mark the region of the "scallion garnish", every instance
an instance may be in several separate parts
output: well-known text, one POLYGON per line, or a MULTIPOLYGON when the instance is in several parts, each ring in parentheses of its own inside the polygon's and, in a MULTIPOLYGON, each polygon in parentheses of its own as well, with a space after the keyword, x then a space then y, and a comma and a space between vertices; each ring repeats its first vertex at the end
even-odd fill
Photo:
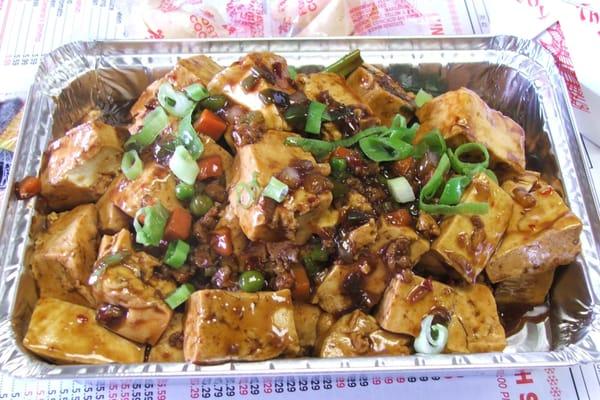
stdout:
POLYGON ((170 83, 163 83, 159 88, 157 98, 161 106, 170 114, 177 117, 182 118, 193 109, 195 105, 194 101, 190 100, 184 93, 175 90, 170 83))
POLYGON ((136 213, 133 222, 134 228, 136 232, 136 242, 145 246, 158 246, 163 236, 164 232, 169 216, 168 210, 159 202, 154 205, 141 208, 136 213), (143 215, 143 225, 141 224, 139 219, 143 215))
POLYGON ((209 95, 207 89, 203 86, 197 83, 195 83, 186 87, 184 90, 188 97, 196 102, 201 100, 209 95))
POLYGON ((189 283, 185 283, 179 287, 165 298, 165 303, 172 309, 176 309, 180 305, 184 303, 193 293, 195 291, 195 287, 189 283))
POLYGON ((191 122, 192 112, 191 111, 187 114, 180 120, 178 130, 178 135, 177 139, 183 144, 195 161, 200 158, 204 151, 204 146, 198 135, 191 122))
POLYGON ((134 180, 141 175, 143 169, 143 165, 141 160, 136 150, 129 150, 123 154, 121 165, 121 169, 124 175, 130 180, 134 180))
POLYGON ((200 170, 196 162, 184 146, 181 145, 176 147, 175 151, 169 161, 169 166, 171 170, 178 179, 190 185, 194 184, 200 170))
POLYGON ((271 177, 270 181, 264 189, 262 193, 263 196, 268 197, 280 203, 281 203, 289 191, 289 187, 284 183, 274 177, 271 177))
POLYGON ((169 120, 165 110, 161 107, 157 107, 145 116, 142 129, 137 133, 129 138, 124 145, 126 149, 133 147, 140 149, 149 145, 155 141, 158 136, 169 124, 169 120))
POLYGON ((165 255, 164 262, 171 267, 177 269, 183 266, 187 258, 190 249, 190 245, 184 241, 179 240, 169 243, 165 255))
POLYGON ((105 255, 94 264, 93 272, 91 274, 88 280, 88 285, 94 285, 106 270, 107 268, 111 267, 120 263, 127 258, 131 254, 127 251, 118 251, 114 253, 110 253, 105 255))
POLYGON ((337 61, 329 66, 325 68, 325 72, 330 72, 338 74, 344 77, 346 77, 356 69, 361 66, 364 62, 360 54, 360 50, 357 49, 347 54, 337 61))
POLYGON ((257 179, 258 173, 254 171, 250 182, 240 182, 237 184, 235 189, 238 202, 243 208, 250 208, 256 201, 259 195, 260 187, 257 179))
POLYGON ((454 152, 450 149, 447 151, 452 168, 457 172, 461 174, 472 176, 484 170, 488 167, 490 158, 489 153, 486 147, 479 143, 465 143, 457 147, 454 152), (466 153, 470 153, 474 151, 480 152, 483 155, 484 161, 476 163, 467 162, 460 160, 460 156, 466 153))
POLYGON ((433 99, 433 96, 421 88, 416 95, 415 98, 415 103, 417 107, 422 107, 424 104, 433 99))
POLYGON ((394 200, 399 203, 406 203, 414 201, 416 198, 414 194, 413 190, 410 184, 405 177, 398 177, 391 179, 387 180, 387 185, 390 192, 394 200))
POLYGON ((289 75, 292 80, 296 80, 297 76, 297 72, 295 68, 293 66, 289 66, 288 64, 288 71, 289 75))
POLYGON ((309 133, 316 134, 320 134, 322 117, 324 112, 326 108, 325 104, 315 101, 311 101, 308 108, 308 114, 305 125, 305 131, 309 133))
POLYGON ((448 330, 444 325, 438 324, 432 324, 433 320, 433 315, 428 315, 421 321, 421 330, 414 342, 414 348, 417 353, 428 354, 439 354, 445 349, 448 339, 448 330))

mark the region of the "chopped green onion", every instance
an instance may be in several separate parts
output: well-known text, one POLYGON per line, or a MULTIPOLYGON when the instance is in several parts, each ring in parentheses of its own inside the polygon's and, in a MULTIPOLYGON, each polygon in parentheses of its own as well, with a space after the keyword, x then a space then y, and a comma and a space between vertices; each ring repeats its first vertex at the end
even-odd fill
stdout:
POLYGON ((433 99, 433 96, 421 88, 416 95, 415 98, 415 102, 416 106, 420 108, 421 107, 426 103, 433 99))
POLYGON ((391 161, 405 159, 413 154, 413 147, 412 145, 401 140, 393 140, 389 137, 373 136, 368 137, 360 140, 359 145, 364 154, 370 159, 377 162, 391 161))
POLYGON ((489 210, 489 205, 486 203, 472 202, 474 203, 463 203, 455 205, 433 204, 425 203, 434 197, 442 183, 445 175, 450 168, 450 162, 447 154, 443 153, 438 165, 430 179, 421 190, 419 197, 419 209, 424 212, 431 214, 447 215, 464 214, 486 214, 489 210))
POLYGON ((169 216, 168 210, 159 202, 154 205, 141 208, 136 213, 133 222, 136 233, 136 242, 145 246, 158 246, 163 236, 164 232, 169 216), (139 217, 144 214, 144 224, 140 224, 139 217))
POLYGON ((297 72, 295 68, 293 66, 289 66, 288 64, 288 71, 289 75, 292 80, 296 80, 297 76, 297 72))
POLYGON ((117 251, 117 252, 104 255, 101 259, 97 261, 94 265, 93 271, 90 276, 88 282, 89 285, 94 285, 106 270, 107 268, 118 264, 131 255, 128 251, 117 251))
POLYGON ((145 116, 142 129, 136 134, 131 136, 126 142, 124 146, 127 149, 133 146, 140 149, 149 145, 155 141, 158 136, 169 124, 169 120, 165 110, 161 107, 157 107, 145 116))
POLYGON ((422 158, 425 153, 430 150, 440 155, 446 152, 447 146, 445 140, 439 131, 440 130, 435 129, 424 136, 421 140, 415 147, 415 152, 414 157, 418 159, 422 158))
POLYGON ((185 147, 180 145, 176 147, 175 151, 169 161, 169 167, 176 177, 185 183, 190 185, 194 184, 200 170, 198 165, 185 147))
POLYGON ((471 177, 460 175, 462 176, 455 176, 449 179, 446 184, 440 197, 439 202, 440 204, 451 205, 455 205, 459 203, 461 198, 464 191, 471 181, 471 177))
POLYGON ((310 250, 303 258, 303 262, 309 274, 309 275, 313 276, 321 270, 326 262, 329 260, 329 255, 326 250, 322 246, 322 244, 317 244, 312 246, 310 250))
POLYGON ((182 267, 186 260, 190 250, 190 245, 182 240, 176 240, 178 241, 170 242, 166 251, 164 261, 167 265, 176 269, 182 267))
POLYGON ((198 194, 190 201, 189 208, 192 214, 197 217, 200 217, 206 214, 214 205, 213 200, 208 196, 204 194, 198 194))
POLYGON ((247 93, 253 90, 257 85, 260 78, 260 76, 259 76, 252 71, 247 77, 242 80, 241 84, 240 84, 244 92, 247 93))
POLYGON ((347 161, 345 158, 333 157, 330 161, 331 170, 332 176, 339 179, 345 177, 347 170, 347 161))
POLYGON ((220 109, 224 108, 227 103, 227 97, 224 95, 211 95, 199 101, 199 105, 203 108, 206 108, 214 112, 220 109))
POLYGON ((193 100, 197 102, 208 96, 209 94, 206 88, 200 84, 196 83, 195 83, 186 87, 184 90, 188 97, 193 100))
POLYGON ((479 143, 465 143, 456 148, 454 152, 450 149, 447 150, 452 168, 458 173, 466 175, 474 175, 482 171, 488 167, 490 158, 489 153, 486 147, 479 143), (461 161, 460 156, 466 153, 472 152, 473 151, 478 151, 482 153, 484 158, 483 162, 474 163, 461 161))
POLYGON ((331 115, 328 111, 324 111, 322 115, 322 120, 327 122, 331 122, 333 121, 333 117, 331 115))
POLYGON ((180 120, 178 130, 178 135, 177 139, 183 144, 193 158, 194 160, 198 160, 204 152, 204 146, 191 122, 192 113, 191 111, 187 114, 180 120))
POLYGON ((274 200, 279 203, 281 203, 289 191, 289 187, 284 183, 274 177, 271 177, 267 185, 264 189, 262 193, 263 196, 268 197, 274 200))
POLYGON ((159 88, 157 98, 161 106, 170 114, 180 118, 184 117, 187 113, 191 112, 195 105, 195 103, 191 100, 182 92, 176 91, 170 83, 163 83, 159 88))
POLYGON ((130 180, 134 180, 141 175, 143 167, 142 162, 136 150, 132 149, 124 153, 121 164, 121 169, 126 177, 130 180))
POLYGON ((319 134, 321 129, 321 124, 323 112, 325 111, 326 105, 322 103, 314 101, 311 101, 308 108, 308 115, 306 121, 304 130, 309 133, 315 134, 319 134))
POLYGON ((391 179, 387 180, 387 185, 390 192, 394 200, 399 203, 406 203, 411 202, 415 200, 415 195, 411 186, 407 179, 404 177, 398 177, 391 179))
POLYGON ((439 354, 445 349, 448 339, 448 330, 444 325, 438 324, 432 324, 433 320, 433 315, 428 315, 421 321, 421 330, 414 342, 414 348, 417 353, 428 354, 439 354))
POLYGON ((357 49, 347 54, 337 61, 324 69, 325 72, 330 72, 338 74, 344 77, 346 77, 356 69, 361 66, 364 62, 360 54, 360 50, 357 49))
POLYGON ((483 172, 493 181, 497 184, 498 184, 498 179, 494 172, 493 171, 489 169, 485 169, 483 172))
POLYGON ((191 199, 194 195, 195 191, 194 186, 183 182, 181 182, 176 185, 175 190, 175 194, 177 198, 178 199, 183 201, 191 199))
POLYGON ((165 298, 165 302, 171 309, 175 309, 186 301, 192 295, 196 288, 190 283, 185 283, 179 287, 165 298))
POLYGON ((257 179, 258 173, 255 171, 252 176, 252 180, 249 182, 239 182, 236 186, 236 192, 238 203, 244 208, 250 208, 257 200, 260 189, 259 184, 257 179))
POLYGON ((402 115, 397 113, 392 121, 391 127, 392 129, 405 128, 407 127, 407 123, 406 118, 402 115))
POLYGON ((241 274, 239 279, 239 283, 240 289, 246 292, 256 292, 261 290, 264 286, 265 281, 262 273, 258 271, 250 270, 251 271, 246 271, 241 274))

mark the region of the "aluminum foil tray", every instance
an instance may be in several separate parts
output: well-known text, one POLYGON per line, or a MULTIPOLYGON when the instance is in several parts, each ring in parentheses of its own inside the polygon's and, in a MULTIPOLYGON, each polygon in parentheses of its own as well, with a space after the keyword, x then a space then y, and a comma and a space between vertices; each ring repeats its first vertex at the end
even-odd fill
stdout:
POLYGON ((600 359, 600 221, 588 169, 583 156, 581 140, 575 125, 566 90, 550 55, 535 43, 513 37, 314 39, 303 40, 201 41, 109 41, 72 43, 53 51, 43 60, 29 94, 6 194, 0 209, 0 265, 2 269, 0 284, 0 369, 15 376, 28 377, 94 378, 286 374, 349 373, 366 371, 472 369, 564 365, 600 359), (360 48, 365 61, 386 67, 391 75, 410 89, 424 88, 436 94, 463 86, 476 91, 490 105, 516 120, 526 131, 528 167, 538 170, 556 186, 561 187, 572 209, 583 221, 582 252, 574 264, 558 270, 551 293, 548 317, 540 323, 528 323, 508 340, 509 345, 504 352, 486 354, 318 359, 279 359, 262 362, 199 366, 181 363, 165 364, 148 363, 134 365, 64 366, 47 363, 24 349, 21 343, 37 296, 34 281, 24 261, 36 199, 18 202, 12 193, 13 184, 25 176, 38 174, 44 149, 53 137, 59 137, 89 110, 136 98, 148 84, 170 69, 180 57, 206 53, 225 66, 248 52, 269 50, 281 54, 294 66, 327 65, 354 48, 360 48))

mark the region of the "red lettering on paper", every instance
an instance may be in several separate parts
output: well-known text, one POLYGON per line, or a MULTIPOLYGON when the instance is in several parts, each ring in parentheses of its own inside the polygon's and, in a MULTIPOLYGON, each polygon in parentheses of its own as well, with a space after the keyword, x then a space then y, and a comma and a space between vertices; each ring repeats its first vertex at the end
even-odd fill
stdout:
POLYGON ((517 373, 514 375, 520 379, 515 380, 517 384, 529 384, 533 383, 533 379, 531 377, 531 372, 529 371, 521 371, 517 373))
POLYGON ((423 14, 416 9, 413 5, 406 0, 395 1, 385 0, 374 0, 376 1, 362 2, 361 4, 350 9, 349 13, 354 26, 354 35, 361 35, 368 34, 381 29, 395 27, 406 25, 407 20, 411 18, 422 18, 423 14))

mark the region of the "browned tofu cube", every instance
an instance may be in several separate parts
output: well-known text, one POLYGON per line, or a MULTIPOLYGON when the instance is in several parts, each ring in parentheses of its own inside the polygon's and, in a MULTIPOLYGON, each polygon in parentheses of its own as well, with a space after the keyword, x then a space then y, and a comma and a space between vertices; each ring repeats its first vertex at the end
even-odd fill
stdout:
POLYGON ((96 322, 94 310, 86 307, 51 298, 41 298, 35 306, 23 344, 26 348, 43 357, 59 363, 103 364, 108 363, 143 363, 145 348, 107 330, 96 322))
POLYGON ((92 287, 94 295, 99 306, 98 311, 98 319, 109 329, 128 339, 138 342, 152 345, 156 344, 161 336, 167 328, 173 312, 162 299, 161 295, 156 289, 142 281, 137 270, 125 262, 121 264, 107 268, 92 287), (120 313, 119 317, 113 317, 113 313, 107 312, 109 309, 120 313))
POLYGON ((482 215, 455 215, 444 218, 440 226, 441 233, 431 245, 431 250, 442 260, 453 268, 468 282, 473 283, 481 271, 485 268, 498 245, 507 227, 512 214, 513 202, 509 195, 484 173, 480 173, 473 180, 462 197, 461 203, 472 202, 488 202, 490 211, 482 215))
POLYGON ((104 233, 113 234, 128 227, 131 223, 130 217, 118 208, 111 200, 111 193, 122 180, 122 176, 117 176, 113 181, 104 194, 100 198, 96 204, 96 206, 98 213, 98 220, 99 230, 104 233))
POLYGON ((234 360, 239 361, 258 361, 274 358, 286 353, 296 354, 299 350, 298 339, 294 322, 294 312, 289 289, 276 292, 262 292, 252 293, 217 290, 201 290, 194 293, 188 300, 184 331, 184 354, 186 361, 200 364, 215 363, 234 360))
POLYGON ((554 278, 554 269, 539 273, 528 273, 504 280, 500 282, 495 286, 494 293, 495 300, 498 305, 520 305, 518 306, 528 305, 533 306, 543 304, 550 289, 554 278))
POLYGON ((404 226, 397 226, 390 223, 384 218, 380 218, 378 221, 377 238, 370 246, 373 253, 381 255, 385 265, 392 271, 407 268, 411 268, 420 261, 421 256, 429 250, 430 246, 429 241, 424 239, 417 234, 412 228, 404 226))
POLYGON ((134 180, 129 180, 123 176, 119 178, 118 182, 109 195, 112 202, 125 213, 133 218, 138 210, 146 206, 149 206, 159 202, 170 211, 182 206, 175 194, 176 179, 171 173, 168 168, 153 162, 145 164, 141 175, 134 180))
POLYGON ((359 310, 356 310, 351 313, 343 316, 335 322, 323 340, 318 353, 320 357, 347 357, 381 355, 407 355, 411 353, 411 349, 410 345, 411 339, 409 336, 383 331, 376 322, 375 318, 359 310))
POLYGON ((391 272, 377 256, 369 260, 361 259, 351 264, 334 264, 317 288, 312 300, 312 304, 318 304, 320 308, 329 313, 338 315, 356 308, 371 308, 379 302, 391 276, 391 272))
POLYGON ((416 113, 421 124, 414 142, 419 142, 423 136, 436 128, 440 131, 450 146, 454 147, 466 142, 476 142, 485 145, 489 151, 493 166, 503 165, 516 172, 523 172, 525 168, 525 135, 523 129, 515 122, 501 113, 492 109, 474 92, 464 87, 457 90, 447 92, 424 104, 416 113))
POLYGON ((37 283, 41 297, 54 297, 84 305, 91 305, 95 303, 87 284, 96 257, 97 235, 97 216, 96 209, 93 204, 87 204, 59 214, 52 213, 47 218, 48 228, 36 238, 32 262, 32 271, 37 283))
POLYGON ((294 316, 295 324, 301 348, 301 354, 310 355, 312 352, 324 338, 329 329, 335 321, 332 315, 324 312, 318 307, 313 305, 302 303, 294 303, 294 316))
POLYGON ((556 191, 541 179, 529 191, 515 185, 513 181, 508 181, 503 185, 515 199, 514 211, 507 230, 502 242, 490 261, 486 269, 486 273, 492 282, 499 282, 507 279, 520 277, 527 273, 540 273, 553 270, 558 266, 572 263, 580 251, 581 247, 579 238, 582 230, 582 224, 578 217, 573 214, 556 191))
POLYGON ((364 64, 346 78, 346 84, 360 97, 361 102, 369 106, 384 125, 390 126, 396 114, 402 114, 408 121, 413 117, 416 107, 414 100, 414 94, 406 91, 394 80, 391 77, 372 65, 364 64))
POLYGON ((505 334, 499 320, 495 302, 491 292, 487 286, 478 284, 455 288, 435 281, 428 280, 410 273, 397 276, 390 283, 383 297, 376 314, 377 321, 383 329, 392 332, 406 334, 416 337, 420 332, 422 319, 429 314, 439 314, 449 319, 448 327, 449 337, 445 351, 452 353, 464 353, 488 351, 501 351, 505 346, 505 334))
POLYGON ((249 204, 243 203, 245 197, 240 194, 240 185, 246 185, 256 179, 260 188, 264 188, 272 177, 276 175, 296 160, 308 160, 313 166, 312 173, 318 175, 320 179, 329 174, 328 165, 317 164, 311 154, 297 147, 284 145, 284 140, 292 133, 276 131, 269 131, 256 143, 246 145, 238 149, 238 153, 235 159, 232 185, 233 189, 229 193, 229 199, 233 214, 238 218, 241 229, 248 238, 253 241, 259 240, 270 241, 281 240, 285 237, 298 243, 304 243, 317 228, 313 225, 313 221, 318 219, 320 215, 326 212, 332 201, 332 193, 328 189, 316 194, 309 192, 302 186, 290 192, 282 202, 278 204, 268 199, 259 198, 249 204), (269 209, 270 202, 275 204, 274 210, 269 209))
POLYGON ((148 362, 168 362, 172 363, 185 361, 183 351, 183 313, 174 313, 174 314, 166 330, 158 341, 151 349, 148 358, 148 362))
POLYGON ((119 171, 123 152, 121 143, 114 128, 98 120, 87 122, 72 129, 61 138, 56 140, 49 145, 46 154, 47 159, 41 173, 41 194, 48 202, 49 207, 56 210, 63 210, 85 203, 93 202, 99 199, 119 171))

